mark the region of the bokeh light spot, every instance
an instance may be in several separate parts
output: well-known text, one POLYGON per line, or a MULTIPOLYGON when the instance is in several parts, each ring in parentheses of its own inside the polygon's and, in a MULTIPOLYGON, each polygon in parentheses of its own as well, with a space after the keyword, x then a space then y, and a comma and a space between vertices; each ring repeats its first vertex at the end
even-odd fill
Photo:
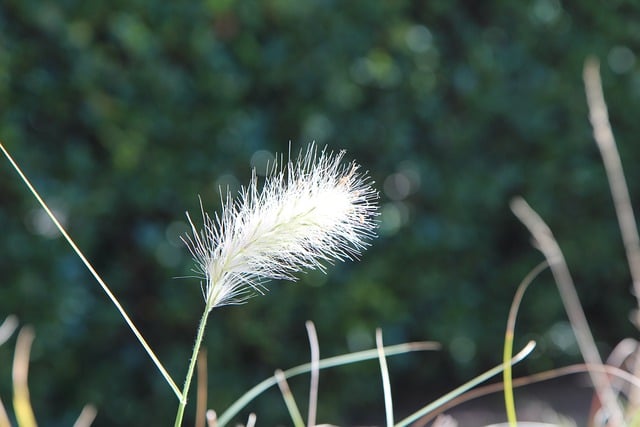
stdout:
POLYGON ((427 27, 423 25, 416 25, 409 28, 406 33, 405 37, 405 41, 408 48, 414 52, 419 53, 424 53, 430 49, 433 37, 431 33, 427 27))
MULTIPOLYGON (((25 220, 28 229, 34 234, 42 236, 51 239, 60 237, 60 233, 56 226, 46 213, 43 208, 37 208, 32 210, 26 215, 25 220)), ((61 225, 66 228, 68 220, 68 215, 67 210, 58 202, 49 202, 49 206, 52 212, 61 225)))
POLYGON ((623 74, 628 72, 632 70, 635 64, 636 58, 634 53, 628 47, 624 46, 614 46, 609 52, 607 57, 608 63, 612 71, 618 74, 623 74))
POLYGON ((474 357, 476 353, 476 344, 472 340, 462 334, 453 338, 450 343, 449 348, 452 356, 458 363, 463 364, 468 364, 474 357))
POLYGON ((268 171, 270 166, 273 166, 275 159, 273 153, 267 150, 257 150, 252 156, 250 161, 251 167, 255 169, 257 174, 261 176, 265 176, 268 171))

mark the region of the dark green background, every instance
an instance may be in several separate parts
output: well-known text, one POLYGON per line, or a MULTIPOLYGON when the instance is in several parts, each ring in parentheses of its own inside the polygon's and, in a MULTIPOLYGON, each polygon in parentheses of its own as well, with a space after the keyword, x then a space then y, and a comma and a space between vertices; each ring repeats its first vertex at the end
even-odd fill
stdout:
MULTIPOLYGON (((203 303, 197 279, 189 279, 191 259, 176 237, 184 228, 184 211, 198 212, 198 194, 211 212, 219 207, 218 186, 247 183, 252 160, 261 168, 268 153, 296 152, 313 140, 332 149, 344 149, 370 172, 381 194, 381 235, 360 262, 331 266, 327 275, 308 273, 296 283, 270 283, 271 292, 241 307, 226 307, 213 312, 205 340, 209 355, 209 406, 222 411, 241 393, 273 372, 309 359, 304 320, 316 322, 323 357, 372 346, 375 327, 383 327, 387 344, 413 340, 439 340, 446 351, 397 357, 389 362, 399 417, 500 360, 506 315, 517 284, 542 258, 507 206, 513 195, 523 195, 552 227, 566 255, 594 332, 605 354, 619 339, 636 334, 627 319, 634 302, 606 179, 589 127, 581 77, 583 62, 590 53, 601 58, 605 91, 634 201, 640 199, 638 184, 640 73, 634 53, 640 48, 640 8, 632 1, 365 1, 77 1, 4 0, 0 5, 0 137, 45 197, 64 218, 70 232, 112 288, 178 383, 182 382, 203 303)), ((97 425, 172 425, 177 402, 174 395, 95 282, 61 238, 53 238, 35 202, 6 161, 0 160, 0 317, 13 313, 36 330, 30 376, 32 401, 41 425, 69 426, 85 402, 98 405, 97 425)), ((535 336, 540 347, 519 374, 580 360, 571 344, 553 339, 566 333, 565 316, 549 273, 544 273, 525 297, 517 329, 518 345, 535 336)), ((323 373, 320 384, 320 421, 334 423, 383 422, 382 394, 377 363, 371 362, 323 373)), ((272 390, 251 406, 263 426, 288 421, 279 393, 272 390)), ((8 407, 14 338, 0 349, 0 396, 8 407)), ((307 378, 291 382, 304 411, 307 378)))

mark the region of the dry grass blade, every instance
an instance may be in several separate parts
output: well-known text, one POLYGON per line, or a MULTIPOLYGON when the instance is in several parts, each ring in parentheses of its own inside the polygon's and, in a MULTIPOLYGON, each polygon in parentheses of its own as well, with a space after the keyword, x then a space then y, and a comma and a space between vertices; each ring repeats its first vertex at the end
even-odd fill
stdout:
POLYGON ((246 427, 254 427, 256 423, 257 418, 255 414, 256 413, 250 413, 247 421, 246 427))
POLYGON ((614 366, 622 366, 625 361, 632 356, 634 356, 638 350, 638 341, 632 338, 627 338, 620 341, 613 349, 610 353, 607 359, 606 364, 614 366))
POLYGON ((0 345, 4 344, 14 333, 18 326, 18 321, 17 316, 13 315, 8 315, 0 326, 0 345))
POLYGON ((393 416, 393 403, 390 382, 384 347, 382 332, 381 328, 376 328, 376 344, 380 366, 383 387, 385 406, 386 423, 387 427, 390 427, 394 425, 393 416))
POLYGON ((0 400, 0 427, 11 427, 10 421, 8 417, 8 415, 4 406, 1 399, 0 400))
MULTIPOLYGON (((639 383, 640 379, 637 375, 633 375, 638 365, 638 341, 631 338, 626 338, 619 342, 610 353, 606 361, 607 365, 621 369, 628 373, 639 383)), ((639 423, 637 407, 632 399, 640 394, 640 388, 636 386, 634 382, 620 376, 611 377, 612 386, 618 394, 619 400, 627 402, 626 410, 627 420, 629 425, 637 427, 639 423)), ((597 413, 599 409, 597 402, 593 402, 592 407, 592 413, 597 413)))
POLYGON ((282 370, 275 370, 274 376, 276 379, 280 390, 290 415, 292 420, 295 427, 304 427, 304 423, 302 417, 289 386, 284 373, 282 370))
MULTIPOLYGON (((593 129, 594 138, 600 151, 605 168, 623 241, 632 279, 634 292, 639 308, 640 306, 640 239, 620 156, 617 147, 609 119, 607 106, 604 98, 598 60, 593 57, 586 61, 583 72, 583 77, 589 111, 589 116, 593 129)), ((629 411, 634 411, 640 404, 640 393, 635 391, 629 396, 630 402, 629 411)), ((637 358, 634 372, 640 372, 640 358, 637 358)), ((636 315, 635 324, 640 325, 636 315)))
MULTIPOLYGON (((18 326, 18 322, 17 317, 13 315, 9 315, 3 322, 0 326, 0 345, 1 345, 8 340, 18 326)), ((0 398, 0 427, 11 427, 10 421, 2 400, 0 398)))
MULTIPOLYGON (((611 366, 618 367, 622 369, 629 370, 637 365, 638 347, 638 343, 635 339, 627 338, 619 342, 610 353, 606 360, 606 364, 611 366)), ((636 387, 632 387, 632 383, 626 382, 629 386, 624 385, 620 386, 613 380, 614 385, 624 393, 626 394, 628 400, 640 390, 636 387)))
POLYGON ((309 339, 311 358, 310 385, 308 417, 307 424, 308 427, 313 427, 316 423, 319 381, 319 360, 320 356, 319 347, 319 343, 316 330, 313 322, 308 320, 305 324, 309 339))
MULTIPOLYGON (((546 259, 550 267, 582 355, 588 366, 603 365, 592 335, 572 278, 562 252, 550 229, 538 214, 521 198, 516 198, 511 203, 511 208, 514 213, 529 230, 546 259)), ((589 373, 595 389, 604 407, 610 412, 610 426, 620 426, 624 425, 623 413, 617 401, 608 377, 599 370, 590 370, 589 373)))
POLYGON ((205 427, 207 404, 207 390, 208 386, 207 375, 207 354, 206 349, 202 349, 198 354, 197 365, 197 383, 196 406, 196 416, 195 427, 205 427))
POLYGON ((32 408, 30 400, 28 384, 28 375, 30 351, 35 335, 31 327, 25 326, 20 331, 18 335, 14 357, 13 366, 13 379, 14 397, 13 402, 15 414, 19 426, 24 427, 35 427, 37 424, 32 408))
POLYGON ((593 129, 594 138, 600 151, 606 171, 623 240, 632 277, 636 297, 640 308, 640 240, 627 185, 624 175, 622 164, 616 145, 614 136, 610 125, 607 108, 603 93, 599 69, 599 63, 596 58, 591 58, 585 62, 583 74, 590 119, 593 129))
POLYGON ((87 427, 91 426, 97 415, 97 411, 95 406, 89 404, 84 406, 77 420, 73 425, 73 427, 87 427))
POLYGON ((210 409, 206 413, 207 426, 210 427, 217 427, 218 423, 217 422, 217 415, 215 411, 210 409))

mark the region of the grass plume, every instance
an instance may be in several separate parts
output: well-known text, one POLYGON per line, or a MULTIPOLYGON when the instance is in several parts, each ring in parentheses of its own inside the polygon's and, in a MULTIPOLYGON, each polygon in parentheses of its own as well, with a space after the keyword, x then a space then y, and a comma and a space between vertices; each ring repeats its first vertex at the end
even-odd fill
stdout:
POLYGON ((295 273, 308 269, 324 269, 325 263, 357 258, 375 235, 378 193, 373 189, 371 181, 366 173, 361 173, 356 163, 343 164, 344 151, 335 153, 324 150, 318 152, 316 145, 312 144, 294 160, 288 160, 286 164, 272 166, 263 186, 259 188, 257 174, 254 169, 249 187, 243 187, 238 198, 234 199, 228 193, 221 213, 211 217, 202 210, 204 228, 199 231, 187 214, 193 233, 184 239, 194 257, 197 271, 203 278, 202 290, 205 303, 205 308, 200 322, 175 421, 176 427, 181 425, 197 354, 201 345, 209 313, 213 308, 229 304, 241 304, 253 295, 264 293, 264 282, 270 279, 295 279, 295 273))

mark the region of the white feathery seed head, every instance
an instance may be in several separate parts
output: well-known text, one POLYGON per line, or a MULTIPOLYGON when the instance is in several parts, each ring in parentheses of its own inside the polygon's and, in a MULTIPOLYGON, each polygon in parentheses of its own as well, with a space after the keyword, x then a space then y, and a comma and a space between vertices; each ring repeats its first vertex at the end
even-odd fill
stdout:
POLYGON ((294 161, 290 160, 272 166, 260 191, 255 168, 248 188, 244 186, 235 200, 228 194, 223 202, 222 213, 212 218, 202 210, 204 226, 199 232, 187 214, 193 233, 184 239, 195 260, 198 274, 203 277, 202 292, 209 310, 222 305, 243 303, 251 296, 265 291, 263 284, 268 279, 295 279, 294 273, 307 269, 324 269, 324 264, 337 260, 356 259, 375 235, 378 193, 372 187, 373 181, 355 162, 343 163, 344 151, 336 152, 318 151, 314 143, 294 161))

